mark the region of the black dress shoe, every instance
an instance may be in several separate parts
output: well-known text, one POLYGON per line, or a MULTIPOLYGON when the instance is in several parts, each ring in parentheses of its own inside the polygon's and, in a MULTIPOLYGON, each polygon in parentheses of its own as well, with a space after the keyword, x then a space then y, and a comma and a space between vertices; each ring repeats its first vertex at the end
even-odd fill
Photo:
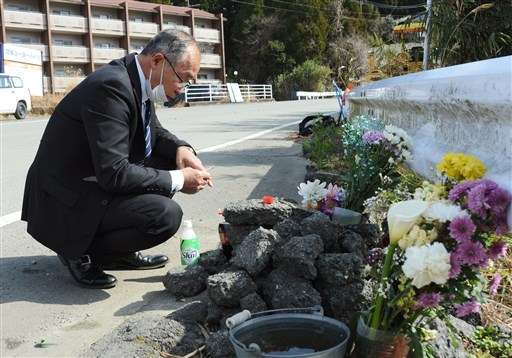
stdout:
POLYGON ((105 270, 144 270, 155 269, 163 267, 166 265, 169 259, 166 255, 144 255, 140 252, 137 252, 129 254, 120 256, 116 256, 102 257, 100 265, 105 270))
POLYGON ((92 262, 89 255, 84 255, 77 259, 67 259, 59 255, 59 258, 64 265, 67 266, 72 276, 81 286, 89 288, 105 289, 115 287, 117 280, 113 275, 107 274, 96 264, 92 262))

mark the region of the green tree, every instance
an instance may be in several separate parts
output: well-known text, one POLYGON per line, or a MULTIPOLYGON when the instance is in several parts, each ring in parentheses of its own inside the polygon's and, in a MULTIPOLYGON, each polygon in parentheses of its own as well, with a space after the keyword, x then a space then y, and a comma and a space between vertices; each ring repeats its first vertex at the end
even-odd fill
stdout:
POLYGON ((493 2, 478 0, 451 0, 449 1, 435 1, 433 6, 432 29, 432 56, 441 66, 465 63, 512 54, 512 1, 497 1, 493 2))

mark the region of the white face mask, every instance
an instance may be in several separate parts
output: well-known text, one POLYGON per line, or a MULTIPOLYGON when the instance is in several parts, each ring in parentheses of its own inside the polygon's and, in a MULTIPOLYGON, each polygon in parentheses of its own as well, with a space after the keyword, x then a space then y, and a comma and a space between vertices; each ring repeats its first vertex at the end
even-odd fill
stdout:
POLYGON ((155 103, 159 103, 161 104, 168 101, 168 99, 162 82, 163 78, 163 72, 165 64, 163 64, 162 67, 159 86, 158 85, 153 88, 151 88, 151 84, 152 68, 150 71, 149 79, 146 80, 146 86, 150 91, 150 99, 155 103))

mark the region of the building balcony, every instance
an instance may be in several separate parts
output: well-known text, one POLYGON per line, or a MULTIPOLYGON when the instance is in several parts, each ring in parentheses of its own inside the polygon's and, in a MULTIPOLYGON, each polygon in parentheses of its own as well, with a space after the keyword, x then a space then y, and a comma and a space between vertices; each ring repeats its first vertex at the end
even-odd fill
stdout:
POLYGON ((129 26, 129 30, 130 34, 128 34, 132 37, 146 38, 150 38, 156 35, 158 31, 158 26, 156 23, 142 22, 138 22, 130 21, 129 26))
POLYGON ((125 34, 125 28, 124 21, 115 19, 106 19, 92 18, 92 30, 93 34, 113 35, 124 36, 125 34))
POLYGON ((27 30, 31 29, 42 30, 46 29, 46 18, 45 14, 38 12, 21 11, 5 10, 4 13, 5 20, 5 24, 7 28, 13 28, 27 30))
MULTIPOLYGON (((55 76, 54 79, 55 92, 68 92, 72 89, 86 77, 61 77, 55 76)), ((47 76, 43 76, 43 89, 45 93, 49 93, 50 82, 50 78, 47 76)))
POLYGON ((114 59, 117 59, 122 57, 126 55, 126 51, 124 49, 106 48, 94 48, 93 50, 93 54, 94 62, 97 63, 108 63, 114 59))
POLYGON ((51 23, 51 29, 54 31, 72 33, 85 33, 88 31, 88 27, 87 18, 80 16, 56 15, 50 15, 51 23))
POLYGON ((201 61, 200 66, 204 68, 220 68, 222 67, 221 56, 216 54, 207 54, 203 53, 201 56, 201 61))
POLYGON ((194 35, 197 41, 203 42, 216 43, 220 43, 221 39, 220 38, 220 31, 213 29, 199 28, 195 28, 194 33, 194 35))
POLYGON ((190 27, 186 26, 169 23, 167 24, 163 24, 163 28, 164 30, 168 28, 173 28, 182 31, 186 33, 191 34, 191 30, 190 27))
POLYGON ((79 63, 85 63, 89 62, 89 48, 81 46, 68 46, 52 45, 52 49, 53 59, 54 62, 79 63))

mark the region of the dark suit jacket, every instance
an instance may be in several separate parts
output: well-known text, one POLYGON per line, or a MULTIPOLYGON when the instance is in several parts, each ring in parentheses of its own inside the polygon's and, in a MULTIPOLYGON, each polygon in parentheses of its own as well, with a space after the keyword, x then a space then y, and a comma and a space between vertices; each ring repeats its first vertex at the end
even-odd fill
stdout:
MULTIPOLYGON (((145 144, 143 124, 141 116, 141 88, 134 53, 123 58, 115 60, 92 73, 68 94, 57 106, 47 125, 34 161, 29 170, 26 181, 22 212, 22 219, 28 222, 27 230, 36 240, 58 253, 68 257, 76 257, 82 255, 90 245, 109 202, 114 195, 151 193, 172 196, 172 186, 170 172, 143 166, 145 144), (88 177, 97 177, 97 182, 82 180, 88 177)), ((175 163, 175 157, 178 146, 189 146, 162 127, 157 118, 153 107, 151 126, 152 142, 152 156, 163 158, 170 163, 175 163)))

